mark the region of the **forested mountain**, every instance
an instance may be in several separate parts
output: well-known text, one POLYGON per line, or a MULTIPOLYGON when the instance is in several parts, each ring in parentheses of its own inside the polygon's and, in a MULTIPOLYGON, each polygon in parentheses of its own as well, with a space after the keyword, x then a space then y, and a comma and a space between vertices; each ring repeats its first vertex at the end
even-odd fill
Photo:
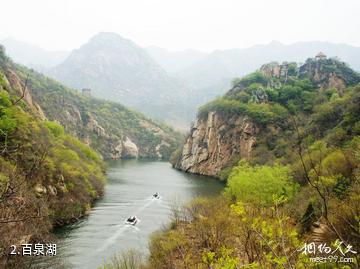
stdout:
POLYGON ((28 90, 24 98, 28 103, 38 114, 41 118, 59 122, 64 127, 67 132, 77 137, 98 151, 105 158, 141 157, 168 158, 170 152, 177 142, 175 142, 177 134, 170 128, 159 124, 147 118, 138 112, 128 109, 120 104, 95 98, 71 89, 67 88, 55 81, 31 69, 15 64, 11 60, 5 59, 3 67, 4 72, 11 83, 19 85, 23 84, 28 76, 27 86, 28 90))
MULTIPOLYGON (((291 62, 265 64, 259 70, 233 82, 233 87, 223 96, 201 107, 185 144, 173 157, 174 166, 188 172, 216 176, 228 182, 222 197, 206 199, 199 198, 192 203, 174 211, 174 220, 169 229, 154 236, 150 245, 150 268, 317 268, 311 258, 317 256, 302 251, 306 243, 316 246, 326 244, 335 253, 349 258, 349 265, 357 267, 359 256, 356 252, 339 252, 340 244, 356 250, 360 248, 359 232, 360 196, 359 174, 360 170, 360 75, 338 59, 328 59, 321 53, 315 58, 310 58, 301 66, 291 62)), ((324 260, 324 265, 335 268, 339 265, 333 260, 324 260)))
MULTIPOLYGON (((5 56, 1 48, 0 53, 0 210, 0 268, 21 268, 20 257, 13 257, 10 261, 9 246, 14 245, 18 248, 23 244, 42 241, 48 239, 50 230, 55 226, 62 225, 73 221, 84 215, 90 208, 92 202, 102 194, 105 181, 105 166, 99 154, 76 138, 65 132, 63 127, 56 122, 41 119, 40 108, 31 97, 28 91, 24 96, 25 81, 13 63, 5 56)), ((34 77, 32 87, 36 87, 34 77)))
POLYGON ((95 36, 87 43, 78 49, 73 51, 65 61, 49 72, 49 74, 63 83, 68 86, 79 89, 84 88, 91 88, 94 96, 103 98, 121 103, 137 109, 153 117, 171 122, 184 122, 187 117, 188 100, 189 96, 187 87, 176 79, 169 77, 165 71, 141 48, 131 41, 113 33, 108 33, 102 32, 95 36))
POLYGON ((190 172, 218 176, 223 168, 228 166, 232 159, 236 161, 240 158, 250 158, 261 163, 271 163, 282 158, 288 161, 290 160, 285 149, 291 146, 293 142, 288 134, 286 143, 283 136, 285 132, 295 131, 290 118, 297 117, 300 125, 309 128, 313 125, 312 129, 306 131, 319 139, 326 134, 331 133, 330 129, 335 128, 337 132, 344 133, 342 139, 346 139, 357 134, 356 110, 350 125, 339 129, 338 124, 344 124, 342 111, 338 111, 337 118, 327 122, 326 117, 327 112, 320 110, 330 107, 329 114, 334 105, 340 101, 353 103, 358 90, 347 87, 357 85, 360 81, 360 75, 351 69, 346 64, 335 59, 319 59, 309 58, 303 65, 299 66, 293 62, 286 62, 279 64, 275 62, 264 65, 256 72, 242 78, 234 80, 233 88, 223 96, 201 107, 196 121, 191 129, 191 133, 183 149, 182 157, 177 164, 179 168, 190 172), (319 122, 320 117, 325 117, 324 122, 319 122))

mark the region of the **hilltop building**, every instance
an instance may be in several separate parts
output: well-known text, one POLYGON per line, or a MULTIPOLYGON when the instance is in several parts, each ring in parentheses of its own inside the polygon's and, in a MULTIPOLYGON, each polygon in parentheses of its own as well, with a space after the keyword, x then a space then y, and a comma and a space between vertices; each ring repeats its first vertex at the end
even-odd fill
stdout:
POLYGON ((316 60, 320 60, 328 58, 327 57, 323 52, 319 52, 315 57, 316 60))

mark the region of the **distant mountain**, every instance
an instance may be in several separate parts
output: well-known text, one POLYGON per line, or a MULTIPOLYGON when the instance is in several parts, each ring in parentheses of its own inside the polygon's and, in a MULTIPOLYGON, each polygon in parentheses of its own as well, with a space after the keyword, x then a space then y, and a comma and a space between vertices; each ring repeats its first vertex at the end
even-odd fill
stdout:
POLYGON ((200 60, 209 54, 201 52, 200 51, 194 50, 189 49, 180 51, 171 51, 158 47, 154 46, 150 46, 145 48, 149 55, 166 71, 171 74, 177 72, 190 66, 200 60))
MULTIPOLYGON (((198 106, 224 93, 230 86, 230 82, 236 77, 240 77, 253 71, 264 62, 287 61, 304 62, 309 55, 314 55, 321 51, 329 57, 338 57, 349 64, 354 70, 360 70, 360 48, 344 44, 337 44, 326 42, 302 42, 286 45, 274 41, 264 45, 257 45, 243 49, 217 50, 211 53, 205 53, 194 50, 188 50, 173 52, 157 47, 141 48, 131 41, 116 34, 103 32, 95 36, 80 48, 72 52, 63 62, 52 68, 40 68, 39 65, 48 66, 52 64, 45 61, 46 51, 21 42, 10 41, 4 42, 8 52, 15 60, 49 75, 67 85, 78 89, 90 87, 93 95, 122 103, 137 109, 152 117, 163 120, 177 127, 184 129, 194 117, 198 106)), ((48 51, 53 62, 59 62, 60 56, 48 51)))
POLYGON ((70 52, 66 51, 52 51, 46 50, 37 46, 33 45, 20 41, 10 38, 0 40, 0 44, 2 44, 6 49, 6 53, 15 61, 29 67, 34 67, 37 69, 47 68, 52 67, 62 62, 68 56, 70 52))
POLYGON ((120 102, 126 105, 136 108, 145 113, 153 117, 171 122, 178 122, 183 121, 187 116, 187 87, 178 80, 174 78, 169 77, 165 71, 148 55, 146 51, 131 41, 113 33, 102 32, 93 37, 85 44, 78 49, 74 50, 65 61, 51 70, 50 75, 68 86, 79 89, 84 88, 91 88, 93 95, 99 97, 114 101, 120 102))
POLYGON ((286 61, 304 62, 309 55, 314 55, 321 51, 325 53, 329 57, 338 57, 350 64, 350 66, 356 70, 360 70, 360 47, 356 47, 344 44, 337 44, 326 42, 299 42, 289 45, 285 45, 274 41, 265 45, 257 45, 243 49, 217 50, 192 65, 176 73, 177 77, 182 78, 198 88, 203 88, 210 87, 220 81, 225 79, 229 81, 235 77, 243 76, 253 71, 264 62, 279 61, 279 62, 286 61))

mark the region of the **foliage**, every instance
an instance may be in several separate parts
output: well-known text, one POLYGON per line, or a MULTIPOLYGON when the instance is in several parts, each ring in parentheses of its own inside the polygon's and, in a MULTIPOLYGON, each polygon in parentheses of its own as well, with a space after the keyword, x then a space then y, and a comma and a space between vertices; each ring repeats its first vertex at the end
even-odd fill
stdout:
POLYGON ((55 122, 47 121, 46 120, 43 124, 50 132, 55 138, 59 138, 63 137, 64 133, 64 128, 60 125, 55 122))
POLYGON ((282 121, 286 118, 287 114, 287 110, 280 105, 271 105, 263 103, 258 104, 252 103, 245 104, 239 101, 233 99, 223 98, 219 98, 201 107, 200 106, 198 117, 203 118, 207 116, 210 111, 217 111, 224 114, 227 118, 228 117, 235 115, 243 114, 248 115, 251 119, 260 124, 265 124, 275 122, 282 121))
POLYGON ((238 81, 236 86, 247 87, 255 83, 265 86, 266 85, 268 81, 266 77, 264 76, 262 72, 258 71, 255 72, 250 74, 244 77, 238 81))
POLYGON ((8 94, 5 90, 1 90, 0 93, 0 137, 4 137, 9 135, 15 130, 16 126, 16 122, 15 115, 16 111, 12 106, 12 104, 10 98, 8 94))
MULTIPOLYGON (((77 139, 67 134, 62 126, 55 122, 38 120, 33 114, 29 113, 30 109, 23 103, 16 104, 11 101, 19 99, 6 91, 0 90, 0 223, 0 261, 9 260, 8 268, 17 259, 9 259, 7 249, 9 245, 18 243, 29 235, 31 239, 43 240, 49 233, 53 226, 68 223, 84 215, 89 208, 91 203, 102 194, 105 179, 104 172, 104 163, 96 152, 77 139), (17 228, 13 229, 15 222, 17 228)), ((13 93, 13 88, 8 90, 13 93)))
POLYGON ((154 235, 151 240, 150 247, 150 261, 147 268, 235 268, 306 268, 307 262, 301 254, 296 251, 302 244, 299 235, 290 218, 280 205, 286 202, 283 197, 279 197, 272 201, 273 207, 263 208, 253 205, 240 202, 232 204, 222 197, 207 199, 197 199, 185 207, 182 214, 183 218, 182 222, 174 228, 154 235))
POLYGON ((234 167, 228 179, 228 183, 225 192, 226 195, 235 201, 241 201, 256 205, 271 205, 274 196, 279 196, 281 195, 290 199, 292 198, 296 190, 296 184, 293 183, 290 176, 290 171, 289 167, 284 167, 276 164, 274 167, 266 166, 250 166, 248 163, 241 161, 238 166, 234 167))

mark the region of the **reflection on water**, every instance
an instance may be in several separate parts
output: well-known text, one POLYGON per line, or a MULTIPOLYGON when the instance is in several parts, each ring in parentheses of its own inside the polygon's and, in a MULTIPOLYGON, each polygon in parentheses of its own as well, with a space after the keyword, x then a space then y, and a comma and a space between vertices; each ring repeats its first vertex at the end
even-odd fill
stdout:
POLYGON ((104 197, 97 201, 89 216, 56 232, 59 237, 57 258, 69 265, 69 268, 96 268, 115 254, 124 249, 134 248, 147 254, 148 239, 150 234, 169 222, 170 206, 174 200, 185 202, 199 195, 206 196, 218 194, 223 189, 223 184, 217 180, 207 177, 190 175, 172 169, 170 164, 163 162, 128 160, 109 163, 108 180, 104 197), (124 220, 131 215, 136 215, 140 220, 136 226, 127 225, 124 220), (162 199, 152 199, 152 195, 158 191, 162 199))

